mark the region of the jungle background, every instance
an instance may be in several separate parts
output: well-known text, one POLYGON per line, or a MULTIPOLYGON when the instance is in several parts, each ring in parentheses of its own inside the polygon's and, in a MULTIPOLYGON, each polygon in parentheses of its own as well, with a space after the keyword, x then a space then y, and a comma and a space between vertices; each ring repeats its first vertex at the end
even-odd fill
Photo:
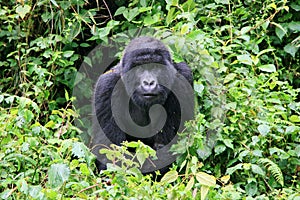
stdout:
POLYGON ((257 1, 253 0, 189 0, 185 1, 173 0, 94 1, 88 0, 59 1, 55 0, 9 0, 0 2, 0 181, 0 198, 5 199, 208 199, 272 199, 293 200, 300 199, 300 54, 300 1, 274 0, 257 1), (109 46, 111 40, 118 44, 117 51, 113 56, 120 58, 125 45, 133 38, 149 29, 153 30, 152 36, 162 40, 170 49, 174 60, 187 62, 193 71, 196 106, 195 120, 188 122, 186 130, 180 134, 180 141, 171 149, 180 155, 170 170, 159 180, 153 175, 143 175, 137 168, 149 157, 156 153, 139 142, 126 144, 121 147, 113 146, 103 152, 113 161, 120 160, 123 166, 112 166, 99 174, 95 165, 95 158, 85 145, 91 130, 83 128, 90 122, 80 118, 82 110, 73 106, 77 99, 71 93, 76 86, 84 98, 94 92, 92 83, 88 84, 89 77, 85 77, 78 71, 82 63, 90 64, 88 53, 98 45, 109 46), (128 147, 136 148, 138 163, 123 156, 128 153, 128 147), (83 126, 78 126, 77 119, 83 126))

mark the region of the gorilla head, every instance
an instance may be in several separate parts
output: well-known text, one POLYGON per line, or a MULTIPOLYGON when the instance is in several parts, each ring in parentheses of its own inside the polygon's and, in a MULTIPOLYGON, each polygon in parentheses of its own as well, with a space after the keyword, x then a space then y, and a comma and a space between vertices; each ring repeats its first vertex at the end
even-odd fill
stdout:
POLYGON ((142 109, 148 109, 155 104, 163 104, 166 100, 168 96, 170 87, 172 87, 177 71, 172 64, 169 52, 162 42, 153 38, 147 37, 139 37, 141 38, 134 39, 127 47, 121 63, 122 67, 121 76, 127 92, 127 94, 132 94, 131 99, 134 104, 142 109))
MULTIPOLYGON (((94 106, 97 119, 101 128, 99 131, 94 131, 91 141, 91 145, 100 162, 99 148, 99 144, 103 144, 106 139, 113 143, 120 145, 124 141, 135 141, 140 140, 154 149, 159 150, 170 143, 179 131, 183 129, 182 125, 185 121, 193 118, 193 93, 192 84, 193 80, 191 71, 187 64, 183 62, 179 63, 173 63, 170 53, 164 44, 159 40, 149 37, 140 37, 131 41, 125 49, 121 62, 107 72, 101 75, 96 84, 94 95, 94 106)), ((103 165, 98 168, 104 168, 103 165)))

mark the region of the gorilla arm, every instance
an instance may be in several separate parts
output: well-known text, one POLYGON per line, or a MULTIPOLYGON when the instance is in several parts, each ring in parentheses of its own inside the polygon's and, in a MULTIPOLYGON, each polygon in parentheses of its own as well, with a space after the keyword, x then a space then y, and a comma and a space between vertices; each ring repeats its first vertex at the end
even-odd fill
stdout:
POLYGON ((179 62, 181 63, 174 63, 174 66, 178 72, 186 78, 190 84, 191 85, 193 86, 193 77, 192 72, 188 65, 184 62, 179 62))
MULTIPOLYGON (((111 70, 103 74, 99 77, 95 86, 95 92, 93 102, 93 111, 94 109, 93 116, 93 134, 89 145, 93 152, 98 158, 103 157, 99 155, 99 151, 104 145, 108 145, 112 143, 119 144, 126 139, 125 133, 120 130, 116 124, 112 116, 111 105, 111 96, 113 91, 116 84, 120 78, 120 66, 118 65, 111 70), (114 133, 109 135, 109 139, 105 133, 114 133)), ((98 163, 103 170, 106 166, 101 166, 101 163, 108 163, 106 162, 98 163)))

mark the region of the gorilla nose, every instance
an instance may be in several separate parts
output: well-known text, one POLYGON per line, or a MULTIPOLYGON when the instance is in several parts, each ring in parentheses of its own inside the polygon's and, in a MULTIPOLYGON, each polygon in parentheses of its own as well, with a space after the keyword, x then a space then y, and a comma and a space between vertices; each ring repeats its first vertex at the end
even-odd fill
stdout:
POLYGON ((149 92, 154 92, 155 88, 156 90, 157 85, 156 81, 152 80, 150 81, 144 80, 142 83, 142 87, 144 91, 149 92))

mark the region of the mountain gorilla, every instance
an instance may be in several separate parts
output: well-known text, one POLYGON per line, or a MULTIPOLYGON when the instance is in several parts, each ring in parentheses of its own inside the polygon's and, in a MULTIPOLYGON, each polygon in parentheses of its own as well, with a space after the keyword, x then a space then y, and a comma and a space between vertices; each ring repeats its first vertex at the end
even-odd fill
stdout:
POLYGON ((143 37, 135 38, 125 49, 121 62, 104 74, 100 75, 95 87, 94 96, 94 105, 97 121, 101 128, 94 132, 90 145, 94 154, 96 154, 98 163, 97 168, 104 169, 107 161, 103 161, 99 152, 102 144, 108 145, 107 141, 119 145, 124 141, 135 141, 140 140, 159 152, 159 150, 164 150, 158 158, 159 162, 155 168, 149 168, 141 171, 147 172, 162 168, 174 161, 175 159, 169 159, 170 153, 164 154, 169 149, 169 145, 166 151, 164 147, 170 143, 174 143, 174 139, 178 131, 182 131, 184 122, 193 118, 193 110, 194 102, 192 85, 193 81, 192 73, 186 62, 176 63, 172 61, 170 53, 164 44, 160 41, 151 37, 143 37))

